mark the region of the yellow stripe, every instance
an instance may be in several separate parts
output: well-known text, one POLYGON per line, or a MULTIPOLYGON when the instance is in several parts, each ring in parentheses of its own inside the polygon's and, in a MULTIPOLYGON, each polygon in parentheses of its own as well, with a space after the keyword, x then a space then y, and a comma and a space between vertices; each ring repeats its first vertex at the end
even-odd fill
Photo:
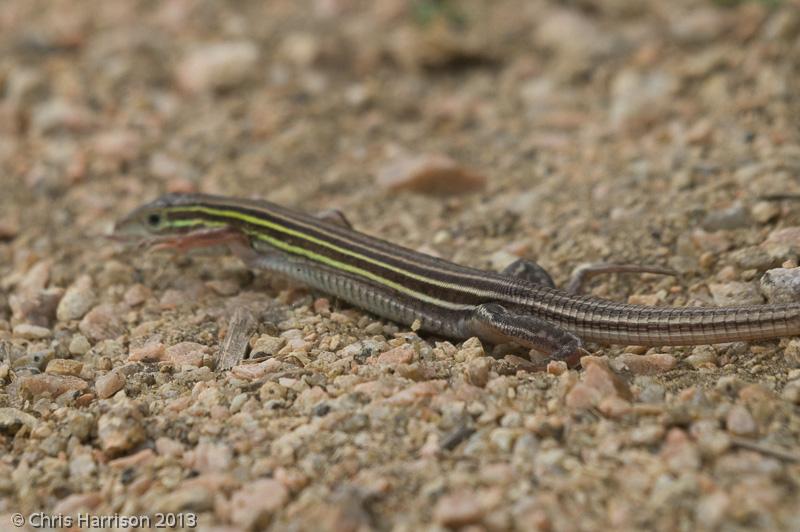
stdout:
MULTIPOLYGON (((331 243, 258 217, 245 214, 235 210, 217 209, 200 206, 184 206, 182 207, 170 207, 169 210, 185 212, 199 212, 211 215, 233 218, 255 225, 265 227, 293 236, 297 237, 346 255, 362 260, 394 272, 399 273, 413 279, 431 284, 440 287, 467 293, 482 297, 496 297, 497 293, 489 291, 480 291, 463 285, 444 282, 407 271, 341 247, 335 245, 331 243)), ((391 285, 396 284, 384 279, 383 284, 391 285)), ((341 269, 349 271, 345 268, 337 266, 341 269)), ((258 237, 264 236, 258 233, 258 237)), ((335 264, 346 264, 337 262, 335 264)))
MULTIPOLYGON (((423 301, 443 307, 455 310, 471 309, 474 305, 452 303, 445 300, 438 299, 377 275, 367 270, 345 263, 333 259, 298 246, 294 246, 283 241, 258 232, 253 232, 252 236, 264 241, 272 246, 292 254, 299 255, 342 271, 361 276, 423 301)), ((202 219, 194 219, 192 220, 178 220, 167 223, 173 227, 190 227, 199 225, 220 226, 227 225, 221 222, 213 222, 202 219)))

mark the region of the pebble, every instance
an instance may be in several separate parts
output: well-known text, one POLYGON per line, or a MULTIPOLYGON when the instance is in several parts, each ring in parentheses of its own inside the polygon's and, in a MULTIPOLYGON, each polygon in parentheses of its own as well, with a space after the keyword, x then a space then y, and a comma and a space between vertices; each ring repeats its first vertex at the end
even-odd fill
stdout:
POLYGON ((711 283, 708 285, 715 304, 719 306, 754 305, 763 304, 764 300, 755 283, 737 282, 729 282, 727 283, 711 283))
POLYGON ((742 204, 737 203, 728 208, 710 212, 706 216, 700 225, 707 231, 730 230, 748 227, 751 223, 749 214, 742 204))
POLYGON ((230 499, 230 518, 233 523, 248 530, 255 529, 263 529, 269 526, 272 515, 284 506, 288 499, 289 493, 285 486, 278 481, 273 479, 266 478, 253 481, 243 485, 241 489, 233 493, 230 499))
POLYGON ((780 264, 779 260, 771 255, 768 251, 761 247, 754 246, 734 250, 730 255, 731 260, 740 268, 746 270, 750 269, 759 270, 763 270, 780 264))
POLYGON ((145 440, 146 434, 143 424, 143 417, 139 406, 129 399, 124 399, 112 407, 110 411, 100 416, 97 425, 97 436, 102 450, 109 456, 118 456, 132 450, 145 440))
POLYGON ((717 491, 702 496, 697 503, 696 513, 698 522, 703 529, 709 530, 718 529, 721 522, 729 512, 731 502, 731 498, 725 493, 721 491, 717 491))
POLYGON ((548 12, 541 20, 536 28, 535 37, 536 43, 543 47, 556 51, 564 57, 562 61, 573 62, 583 62, 597 55, 607 53, 610 49, 612 43, 600 30, 594 21, 577 10, 567 9, 556 9, 548 12))
POLYGON ((416 156, 404 156, 394 159, 382 168, 377 177, 377 181, 380 186, 393 190, 411 191, 424 194, 444 196, 476 192, 484 188, 488 179, 483 175, 463 166, 448 156, 440 154, 432 154, 416 156))
POLYGON ((784 353, 785 357, 791 366, 792 367, 800 367, 800 339, 796 338, 792 338, 786 346, 784 353))
POLYGON ((614 127, 635 126, 652 120, 665 110, 672 96, 679 87, 679 81, 670 73, 662 70, 642 71, 631 69, 623 69, 616 74, 611 82, 611 104, 609 114, 611 123, 614 127))
POLYGON ((233 452, 231 447, 223 443, 201 442, 192 449, 184 453, 184 462, 188 467, 201 473, 219 473, 227 471, 230 468, 233 456, 233 452))
POLYGON ((547 363, 546 369, 547 373, 556 376, 558 376, 566 372, 568 369, 566 362, 562 361, 556 361, 554 360, 547 363))
POLYGON ((64 293, 62 289, 58 288, 50 288, 39 291, 35 295, 23 293, 10 295, 9 304, 12 310, 12 315, 16 320, 34 325, 49 327, 56 315, 56 309, 64 293))
POLYGON ((59 515, 76 515, 80 513, 92 513, 103 501, 103 495, 98 491, 88 491, 90 492, 72 494, 65 497, 57 502, 53 508, 53 513, 59 515))
POLYGON ((684 430, 677 428, 671 428, 667 434, 665 443, 661 451, 661 457, 669 469, 673 472, 678 474, 696 470, 700 467, 701 461, 699 450, 695 444, 690 439, 684 430))
POLYGON ((78 377, 70 375, 60 375, 49 373, 43 374, 24 376, 19 379, 19 387, 20 391, 31 396, 36 397, 45 394, 49 394, 54 399, 64 393, 72 391, 82 391, 88 388, 88 383, 82 379, 78 377))
POLYGON ((184 446, 180 442, 170 438, 162 436, 155 439, 155 447, 158 454, 162 456, 171 457, 181 457, 184 452, 184 446))
POLYGON ((152 342, 138 348, 131 349, 127 358, 127 362, 158 362, 166 359, 165 350, 165 346, 159 342, 152 342))
POLYGON ((492 364, 491 360, 487 357, 482 357, 478 358, 474 358, 467 363, 467 374, 469 382, 474 385, 482 388, 486 386, 489 381, 492 364))
POLYGON ((13 329, 13 335, 16 337, 29 340, 40 340, 48 338, 52 335, 52 331, 46 327, 28 324, 18 324, 13 329))
POLYGON ((124 332, 124 326, 120 314, 120 309, 111 304, 102 304, 95 307, 85 315, 79 324, 79 329, 89 340, 97 342, 98 341, 112 339, 116 338, 124 332))
POLYGON ((286 343, 286 339, 282 337, 277 337, 265 334, 263 334, 253 343, 250 355, 251 358, 258 358, 266 356, 275 356, 286 343))
POLYGON ((781 398, 787 401, 792 404, 800 405, 800 380, 796 380, 790 382, 786 385, 781 393, 781 398))
POLYGON ((137 283, 130 287, 124 294, 123 299, 128 306, 133 307, 143 304, 151 295, 150 289, 141 284, 137 283))
POLYGON ((750 413, 747 408, 741 405, 734 405, 729 411, 726 417, 726 426, 729 432, 735 435, 742 436, 753 436, 757 434, 758 428, 756 423, 753 417, 750 413))
POLYGON ((116 370, 113 370, 97 378, 95 382, 95 389, 98 398, 103 399, 109 398, 124 387, 126 380, 124 373, 116 370))
POLYGON ((306 68, 310 67, 319 57, 322 50, 320 44, 318 37, 312 33, 304 32, 294 32, 287 35, 282 41, 278 50, 278 54, 296 66, 306 68))
POLYGON ((662 373, 673 369, 677 363, 675 357, 669 354, 662 353, 658 353, 642 355, 623 353, 616 358, 625 364, 632 373, 636 375, 653 375, 662 373))
POLYGON ((800 302, 800 268, 777 268, 766 271, 760 280, 760 288, 762 293, 769 303, 775 304, 800 302))
POLYGON ((91 114, 86 107, 63 100, 54 98, 40 104, 34 108, 31 123, 32 129, 39 134, 45 134, 60 131, 79 132, 88 129, 91 125, 93 120, 91 114))
POLYGON ((789 252, 796 254, 800 253, 800 226, 792 226, 774 230, 770 233, 765 241, 760 245, 774 256, 789 252))
POLYGON ((257 64, 259 56, 259 50, 255 43, 248 41, 233 41, 228 42, 198 46, 189 52, 179 63, 176 70, 176 77, 178 85, 183 89, 190 92, 199 92, 211 90, 230 89, 245 82, 252 74, 257 64))
POLYGON ((91 349, 91 345, 86 337, 81 334, 75 334, 72 338, 69 344, 68 349, 70 354, 79 356, 83 355, 91 349))
POLYGON ((608 364, 605 359, 592 356, 583 356, 581 360, 581 364, 585 371, 581 374, 581 379, 566 395, 566 405, 573 409, 585 409, 597 406, 605 397, 618 397, 627 401, 632 399, 631 391, 623 380, 609 369, 608 364))
POLYGON ((695 368, 708 367, 716 367, 717 355, 716 350, 711 346, 707 346, 695 346, 692 350, 692 354, 685 359, 688 364, 695 368))
POLYGON ((68 375, 79 376, 83 368, 83 363, 77 360, 56 358, 49 361, 46 368, 45 372, 48 373, 60 375, 68 375))
POLYGON ((401 364, 409 364, 414 360, 416 353, 411 345, 405 344, 393 348, 379 355, 375 360, 380 365, 395 366, 401 364))
POLYGON ((132 131, 121 129, 113 129, 100 132, 96 135, 92 141, 92 146, 94 153, 107 160, 118 163, 131 161, 139 156, 141 149, 141 140, 139 135, 132 131))
POLYGON ((179 367, 186 365, 199 367, 203 365, 204 359, 209 356, 210 348, 204 345, 194 342, 181 342, 181 343, 165 348, 164 359, 179 367))
POLYGON ((30 414, 16 408, 4 407, 0 407, 0 433, 12 435, 16 434, 22 426, 26 426, 32 430, 38 423, 36 418, 30 414))
POLYGON ((759 201, 754 204, 750 210, 750 214, 755 221, 762 224, 768 223, 778 218, 780 214, 780 208, 778 202, 766 201, 759 201))
POLYGON ((460 491, 455 493, 445 495, 439 498, 433 510, 434 520, 439 524, 443 526, 454 528, 462 527, 480 522, 485 512, 482 508, 481 502, 474 493, 466 491, 460 491))

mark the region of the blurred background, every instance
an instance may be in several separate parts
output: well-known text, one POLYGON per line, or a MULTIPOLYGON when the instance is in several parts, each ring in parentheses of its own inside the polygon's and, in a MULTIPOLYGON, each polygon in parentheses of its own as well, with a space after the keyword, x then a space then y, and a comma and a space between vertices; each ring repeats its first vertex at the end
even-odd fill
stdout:
POLYGON ((356 225, 415 246, 439 246, 462 261, 486 263, 485 250, 508 247, 510 230, 518 234, 509 251, 561 257, 559 242, 581 243, 585 258, 638 254, 595 234, 599 218, 610 233, 627 228, 651 254, 675 243, 683 225, 758 193, 781 192, 793 185, 799 163, 797 98, 800 18, 797 1, 577 1, 322 0, 308 1, 51 1, 7 0, 0 4, 0 117, 0 239, 33 239, 41 249, 56 252, 54 241, 104 233, 127 210, 166 191, 193 191, 264 198, 309 210, 332 207, 342 208, 356 225))

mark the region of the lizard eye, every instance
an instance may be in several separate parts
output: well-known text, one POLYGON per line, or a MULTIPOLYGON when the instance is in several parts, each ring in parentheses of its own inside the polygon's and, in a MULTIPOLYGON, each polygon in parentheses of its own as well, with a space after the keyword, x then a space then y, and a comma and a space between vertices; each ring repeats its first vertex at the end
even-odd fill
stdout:
POLYGON ((157 227, 160 225, 161 221, 161 215, 156 213, 152 213, 147 216, 147 224, 152 227, 157 227))

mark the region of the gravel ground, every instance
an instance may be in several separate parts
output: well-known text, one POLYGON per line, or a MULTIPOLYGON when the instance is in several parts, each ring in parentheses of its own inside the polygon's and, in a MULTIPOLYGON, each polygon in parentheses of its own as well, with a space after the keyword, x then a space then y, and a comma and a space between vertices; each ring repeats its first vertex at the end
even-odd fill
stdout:
POLYGON ((7 529, 14 514, 136 516, 165 513, 206 530, 295 529, 337 530, 577 530, 799 530, 800 514, 800 339, 679 348, 592 346, 579 371, 552 364, 547 372, 527 372, 528 353, 513 347, 450 342, 413 332, 210 251, 188 255, 133 252, 103 237, 122 214, 168 190, 260 197, 313 212, 338 207, 357 229, 478 268, 500 269, 519 256, 535 258, 562 284, 581 263, 607 261, 665 265, 681 276, 615 275, 594 279, 588 291, 613 300, 677 306, 800 300, 800 202, 784 195, 800 194, 800 2, 785 1, 381 1, 331 0, 216 3, 210 1, 6 0, 0 3, 0 461, 0 528, 7 529), (250 356, 227 371, 215 369, 220 350, 238 348, 250 356))

